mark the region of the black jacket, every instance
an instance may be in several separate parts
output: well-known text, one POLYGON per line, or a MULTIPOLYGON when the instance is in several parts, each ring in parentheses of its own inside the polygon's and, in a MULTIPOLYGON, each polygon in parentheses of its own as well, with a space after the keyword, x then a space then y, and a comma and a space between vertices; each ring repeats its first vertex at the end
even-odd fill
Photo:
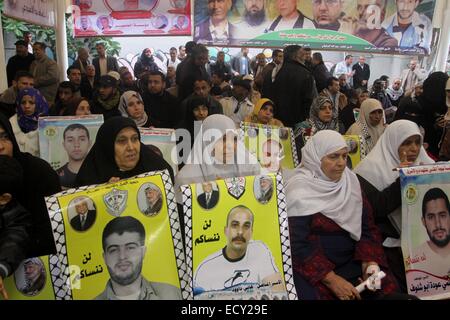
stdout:
POLYGON ((370 67, 369 65, 365 63, 364 65, 364 69, 361 67, 359 63, 356 63, 352 68, 355 72, 355 73, 353 77, 353 85, 354 89, 363 88, 367 89, 367 83, 364 85, 362 85, 362 81, 365 80, 369 81, 370 75, 370 67))
POLYGON ((22 260, 26 258, 29 248, 30 243, 29 230, 31 223, 31 214, 15 201, 11 201, 9 204, 0 210, 0 277, 5 278, 11 274, 18 266, 22 260))
POLYGON ((321 62, 313 67, 312 71, 316 84, 317 91, 320 92, 324 89, 327 88, 327 80, 332 77, 332 76, 323 62, 321 62))
POLYGON ((12 57, 8 60, 7 69, 7 73, 8 87, 10 87, 11 86, 17 72, 20 71, 29 71, 31 63, 35 60, 35 58, 33 54, 29 54, 25 57, 21 57, 17 55, 16 55, 12 57))
MULTIPOLYGON (((108 56, 106 57, 107 61, 107 72, 114 71, 118 72, 119 71, 119 67, 117 59, 114 57, 108 56)), ((100 69, 99 58, 97 57, 93 59, 92 63, 95 68, 96 73, 95 76, 96 81, 100 81, 99 80, 101 76, 100 69)))
POLYGON ((286 60, 276 77, 271 90, 273 102, 275 103, 275 112, 274 117, 278 119, 284 123, 286 127, 293 127, 298 123, 306 120, 309 116, 310 107, 313 99, 314 85, 314 79, 310 71, 302 64, 296 61, 290 60, 286 60))
POLYGON ((206 201, 206 193, 204 193, 200 194, 197 198, 197 200, 200 206, 205 209, 210 209, 216 206, 217 203, 219 199, 219 192, 215 190, 212 190, 211 197, 209 202, 207 206, 206 201))
POLYGON ((151 94, 148 92, 144 93, 143 98, 144 102, 145 110, 147 114, 152 120, 155 126, 159 128, 175 128, 178 122, 179 116, 178 103, 177 99, 166 91, 163 91, 162 94, 156 95, 151 94))
POLYGON ((85 231, 91 227, 95 221, 96 217, 96 211, 94 210, 89 210, 86 214, 86 220, 83 227, 82 228, 81 223, 80 216, 78 215, 74 216, 70 221, 71 227, 77 231, 85 231))
POLYGON ((179 64, 176 71, 176 82, 178 86, 178 97, 179 101, 182 101, 194 92, 194 83, 196 79, 201 78, 209 79, 209 75, 206 70, 206 66, 199 66, 195 65, 192 57, 188 57, 179 64))

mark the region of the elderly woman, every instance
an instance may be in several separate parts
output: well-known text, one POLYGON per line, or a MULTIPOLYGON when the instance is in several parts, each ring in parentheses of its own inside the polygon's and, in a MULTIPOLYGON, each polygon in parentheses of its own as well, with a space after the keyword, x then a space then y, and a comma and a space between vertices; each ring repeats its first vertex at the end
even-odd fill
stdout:
POLYGON ((258 100, 253 110, 253 113, 245 118, 244 122, 257 123, 267 125, 282 127, 284 126, 281 121, 274 118, 274 108, 275 108, 274 104, 271 100, 264 98, 258 100))
POLYGON ((142 98, 138 92, 132 91, 127 91, 122 94, 120 99, 119 106, 119 110, 123 117, 127 117, 132 119, 138 127, 148 127, 153 126, 150 119, 145 111, 144 107, 144 103, 142 98))
MULTIPOLYGON (((375 146, 365 159, 362 160, 355 169, 355 171, 361 183, 362 188, 374 210, 375 221, 382 233, 383 239, 390 238, 399 238, 399 234, 392 224, 388 216, 392 212, 400 213, 401 205, 401 191, 398 171, 392 171, 396 168, 422 164, 430 164, 434 162, 427 154, 423 146, 423 138, 417 125, 411 121, 405 120, 397 120, 390 124, 386 129, 375 146)), ((384 249, 388 257, 391 268, 398 280, 403 290, 406 290, 405 276, 401 251, 399 247, 384 249)))
POLYGON ((76 182, 77 186, 82 186, 94 184, 99 184, 107 182, 114 182, 147 172, 167 169, 173 178, 173 173, 172 169, 168 163, 149 148, 141 143, 140 138, 140 133, 135 122, 129 118, 119 117, 114 117, 107 120, 100 128, 97 134, 95 143, 83 163, 77 175, 76 182))
POLYGON ((238 141, 234 122, 226 116, 216 114, 210 116, 204 120, 201 128, 203 135, 198 135, 194 141, 194 145, 186 163, 187 163, 178 174, 176 178, 176 183, 178 187, 185 184, 200 183, 220 179, 253 175, 258 175, 261 169, 256 158, 249 154, 244 145, 238 141))
POLYGON ((379 101, 371 98, 364 101, 361 105, 360 112, 358 120, 352 125, 346 133, 348 135, 356 135, 364 137, 364 146, 367 155, 371 151, 384 131, 385 128, 383 116, 383 109, 379 101))
POLYGON ((37 89, 30 88, 19 91, 16 101, 17 110, 17 114, 10 118, 11 125, 18 144, 22 152, 28 152, 35 156, 39 156, 38 117, 48 115, 49 107, 47 102, 44 97, 37 89))
POLYGON ((349 300, 382 295, 394 292, 397 286, 388 270, 382 247, 380 234, 373 221, 371 207, 365 198, 356 175, 345 166, 348 153, 346 142, 339 133, 329 130, 323 130, 308 140, 302 151, 303 155, 301 167, 295 170, 295 174, 287 181, 286 187, 288 212, 295 286, 301 299, 332 299, 349 300), (381 282, 381 290, 375 294, 367 292, 360 295, 355 287, 361 278, 366 279, 371 273, 380 271, 381 268, 387 275, 381 282))

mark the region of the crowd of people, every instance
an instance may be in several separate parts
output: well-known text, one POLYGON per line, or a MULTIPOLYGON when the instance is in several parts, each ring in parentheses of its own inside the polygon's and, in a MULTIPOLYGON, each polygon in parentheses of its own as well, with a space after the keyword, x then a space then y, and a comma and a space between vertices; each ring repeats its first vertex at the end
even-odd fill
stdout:
POLYGON ((400 208, 401 200, 398 172, 390 169, 450 159, 450 132, 447 127, 450 120, 450 81, 445 73, 435 72, 429 75, 413 59, 402 75, 391 81, 386 75, 370 83, 370 68, 362 55, 354 65, 351 54, 329 71, 325 65, 321 54, 305 47, 290 45, 281 50, 273 50, 271 60, 262 53, 251 59, 247 48, 242 48, 239 54, 226 63, 224 52, 219 52, 214 63, 209 63, 209 52, 205 46, 191 41, 179 49, 171 48, 167 73, 163 73, 155 62, 152 49, 144 49, 133 71, 119 66, 116 57, 108 56, 104 42, 96 45, 97 56, 90 63, 88 50, 80 47, 77 58, 67 71, 68 81, 59 82, 57 63, 45 56, 45 44, 35 42, 32 55, 24 41, 17 41, 17 54, 7 64, 11 85, 0 97, 0 213, 3 222, 0 228, 0 293, 7 296, 2 280, 9 276, 23 259, 56 253, 44 197, 60 192, 61 187, 58 175, 46 161, 39 159, 38 118, 45 116, 102 114, 105 119, 85 160, 74 174, 76 187, 126 179, 145 172, 168 169, 176 187, 226 178, 263 174, 264 169, 238 138, 235 130, 244 122, 293 128, 301 166, 285 176, 295 284, 301 299, 414 298, 407 295, 401 248, 382 247, 385 238, 400 236, 388 220, 388 214, 400 208), (139 127, 185 129, 191 133, 191 151, 188 158, 201 161, 185 160, 176 176, 165 160, 141 142, 139 127), (363 136, 366 156, 353 172, 346 167, 348 150, 342 134, 363 136), (387 272, 381 291, 360 295, 355 288, 359 278, 366 279, 375 269, 387 272), (193 129, 200 121, 203 132, 214 129, 221 133, 208 143, 193 129))

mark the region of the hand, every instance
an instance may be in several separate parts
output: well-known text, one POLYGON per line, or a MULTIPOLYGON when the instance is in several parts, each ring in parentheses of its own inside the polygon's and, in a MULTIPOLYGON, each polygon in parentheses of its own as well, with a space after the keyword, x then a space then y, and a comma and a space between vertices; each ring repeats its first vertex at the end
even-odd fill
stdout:
POLYGON ((354 286, 343 278, 337 275, 333 272, 329 272, 326 276, 322 281, 333 293, 338 299, 343 300, 355 300, 353 299, 362 300, 358 292, 354 286))
MULTIPOLYGON (((366 281, 369 277, 375 273, 377 273, 378 274, 381 270, 379 266, 376 262, 363 262, 362 265, 362 271, 363 279, 359 278, 360 283, 366 281)), ((367 285, 367 283, 365 286, 368 290, 376 292, 374 291, 378 290, 376 289, 381 287, 381 280, 374 280, 372 284, 371 285, 367 285)))
POLYGON ((407 167, 413 165, 413 162, 409 162, 407 159, 407 155, 406 152, 403 152, 400 158, 400 162, 399 167, 402 168, 407 167))
POLYGON ((5 300, 8 300, 9 298, 8 294, 5 287, 4 286, 3 280, 1 276, 0 278, 0 293, 5 300))
POLYGON ((110 183, 116 183, 121 180, 120 179, 119 177, 118 177, 111 177, 109 181, 107 182, 110 183))
POLYGON ((446 125, 446 121, 444 117, 438 117, 440 118, 436 119, 435 125, 440 128, 444 128, 446 125))
POLYGON ((372 265, 378 267, 379 270, 379 268, 378 264, 375 262, 363 262, 362 265, 362 273, 364 282, 369 276, 370 276, 374 273, 372 272, 368 273, 367 271, 368 267, 372 265))

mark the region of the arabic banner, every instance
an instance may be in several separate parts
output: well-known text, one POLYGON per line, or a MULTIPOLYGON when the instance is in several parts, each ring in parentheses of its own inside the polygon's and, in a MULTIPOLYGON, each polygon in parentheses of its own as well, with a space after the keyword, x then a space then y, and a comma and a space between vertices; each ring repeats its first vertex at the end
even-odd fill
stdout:
MULTIPOLYGON (((54 262, 58 261, 56 256, 45 256, 41 257, 30 258, 23 260, 14 273, 3 281, 10 300, 55 300, 55 296, 51 279, 50 264, 49 260, 53 259, 54 262)), ((2 300, 2 296, 0 294, 0 300, 2 300)))
POLYGON ((41 117, 38 122, 39 132, 40 157, 48 162, 59 175, 61 186, 66 189, 74 186, 77 173, 94 142, 99 128, 103 123, 103 115, 89 115, 85 116, 49 117, 41 117))
POLYGON ((148 146, 154 151, 162 157, 170 164, 173 169, 175 175, 178 171, 178 167, 176 148, 176 144, 175 129, 154 129, 140 128, 141 138, 142 143, 148 146))
POLYGON ((415 295, 422 299, 450 299, 450 207, 448 198, 450 194, 450 165, 446 163, 432 165, 420 166, 401 169, 400 174, 402 193, 402 230, 401 237, 408 289, 408 293, 415 295))
POLYGON ((364 148, 365 148, 363 143, 361 143, 362 137, 357 135, 343 135, 344 138, 347 144, 349 151, 349 153, 347 159, 347 167, 351 169, 352 170, 358 165, 361 160, 365 155, 366 154, 364 148))
POLYGON ((3 3, 3 13, 7 16, 18 20, 23 21, 34 24, 49 27, 55 27, 55 0, 4 0, 3 3))
POLYGON ((113 0, 96 1, 90 0, 71 0, 75 9, 74 32, 75 37, 110 36, 135 36, 133 35, 159 36, 172 35, 187 36, 191 35, 191 9, 190 0, 125 0, 121 1, 113 0))
POLYGON ((194 3, 195 18, 194 31, 194 41, 214 46, 281 47, 291 44, 307 45, 314 49, 319 49, 404 54, 429 54, 432 46, 433 31, 432 22, 436 0, 388 0, 378 1, 356 0, 313 0, 309 1, 295 0, 278 1, 224 0, 217 6, 214 1, 200 0, 194 3))
POLYGON ((261 124, 241 122, 241 138, 249 152, 255 155, 264 171, 268 173, 276 173, 280 167, 290 169, 297 167, 299 163, 295 142, 293 138, 293 132, 291 128, 271 126, 261 124))
POLYGON ((195 299, 202 300, 243 299, 248 300, 272 299, 277 300, 296 299, 297 297, 293 280, 287 217, 284 192, 281 175, 267 175, 227 179, 205 183, 182 186, 186 231, 186 256, 188 268, 191 273, 191 294, 195 299))
POLYGON ((188 293, 183 290, 189 282, 185 269, 184 253, 176 204, 170 174, 166 171, 148 173, 116 183, 85 187, 67 190, 46 199, 57 247, 58 264, 59 272, 52 272, 52 280, 58 300, 118 300, 145 300, 162 299, 169 300, 186 298, 188 293))

